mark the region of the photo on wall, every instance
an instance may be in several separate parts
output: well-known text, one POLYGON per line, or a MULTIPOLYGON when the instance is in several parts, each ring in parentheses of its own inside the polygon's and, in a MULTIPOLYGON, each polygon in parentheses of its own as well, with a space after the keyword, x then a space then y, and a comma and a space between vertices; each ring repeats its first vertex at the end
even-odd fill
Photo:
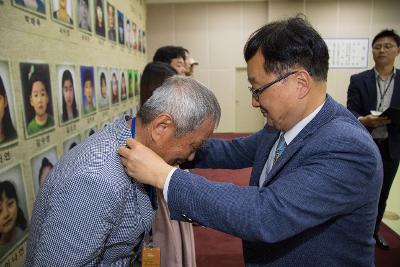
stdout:
POLYGON ((121 69, 120 72, 120 89, 121 101, 123 101, 127 100, 127 93, 128 95, 127 88, 127 75, 126 70, 121 69))
POLYGON ((132 41, 131 22, 127 16, 124 17, 126 18, 125 25, 125 44, 128 49, 131 49, 132 47, 132 41))
POLYGON ((124 45, 125 45, 125 41, 124 20, 124 14, 119 10, 117 11, 118 25, 118 38, 119 44, 124 45))
POLYGON ((76 99, 77 93, 77 85, 78 85, 75 74, 75 67, 71 65, 56 65, 57 77, 57 81, 58 103, 58 112, 60 121, 60 125, 64 125, 71 122, 75 121, 79 119, 79 110, 76 99))
POLYGON ((63 154, 67 153, 69 151, 76 146, 81 142, 81 139, 79 134, 76 135, 70 138, 63 142, 63 154))
POLYGON ((107 68, 103 67, 98 67, 97 70, 97 77, 96 81, 97 83, 96 87, 99 88, 98 97, 97 96, 98 102, 98 106, 99 110, 104 110, 109 108, 110 100, 110 89, 108 81, 109 81, 107 68))
POLYGON ((55 125, 54 118, 52 98, 52 93, 50 80, 49 65, 47 64, 25 63, 20 63, 20 73, 22 89, 22 93, 24 106, 24 124, 27 138, 35 136, 53 129, 55 125))
POLYGON ((108 34, 108 39, 112 42, 116 42, 116 16, 115 7, 108 2, 107 3, 107 12, 108 34))
POLYGON ((133 72, 135 72, 131 69, 130 69, 127 71, 128 75, 128 97, 130 98, 134 97, 134 81, 133 72))
POLYGON ((73 15, 72 0, 52 0, 51 3, 51 8, 52 14, 51 16, 53 20, 67 26, 72 27, 73 25, 73 18, 72 20, 73 15))
POLYGON ((137 27, 136 22, 135 24, 132 20, 132 47, 135 50, 139 49, 138 48, 138 44, 137 40, 138 42, 137 33, 137 27))
POLYGON ((142 53, 144 53, 145 55, 146 51, 146 34, 144 30, 142 30, 142 53))
POLYGON ((1 222, 0 234, 2 241, 0 244, 0 262, 16 249, 26 238, 28 234, 28 220, 27 199, 25 187, 23 180, 23 175, 21 165, 17 164, 9 168, 0 170, 0 218, 8 218, 8 220, 1 222))
POLYGON ((114 105, 119 103, 119 88, 118 73, 117 69, 113 68, 111 68, 110 71, 110 77, 111 97, 111 104, 114 105))
POLYGON ((18 141, 15 107, 14 99, 11 76, 10 75, 10 70, 8 61, 0 60, 0 148, 8 146, 14 144, 18 141))
POLYGON ((80 69, 81 83, 82 93, 81 98, 82 96, 82 113, 85 117, 86 116, 93 114, 96 112, 96 100, 95 93, 94 72, 94 68, 90 66, 81 66, 80 69))
POLYGON ((104 38, 105 38, 105 22, 104 9, 103 0, 95 0, 94 12, 95 24, 95 31, 97 35, 98 36, 104 38))
POLYGON ((138 70, 134 70, 134 86, 135 96, 138 96, 139 94, 139 89, 140 91, 139 84, 139 72, 138 70))
POLYGON ((78 28, 82 31, 87 33, 91 33, 92 31, 91 9, 92 1, 86 0, 85 0, 77 0, 77 16, 78 28))
POLYGON ((34 186, 35 191, 35 195, 37 195, 41 187, 44 183, 48 175, 58 160, 57 155, 56 148, 55 146, 48 149, 37 154, 31 158, 32 178, 32 182, 34 186))
POLYGON ((45 18, 46 12, 46 1, 44 0, 33 0, 35 1, 29 0, 12 0, 13 5, 19 8, 29 12, 45 18))

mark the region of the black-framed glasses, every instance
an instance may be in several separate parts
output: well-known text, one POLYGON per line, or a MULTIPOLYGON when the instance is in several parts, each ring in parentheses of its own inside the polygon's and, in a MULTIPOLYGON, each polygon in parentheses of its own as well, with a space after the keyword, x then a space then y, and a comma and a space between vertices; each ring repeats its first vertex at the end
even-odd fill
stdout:
POLYGON ((258 101, 259 101, 259 97, 261 94, 263 92, 270 87, 275 84, 279 82, 293 74, 297 73, 299 71, 292 71, 280 77, 273 81, 261 86, 261 87, 255 89, 251 86, 248 87, 251 93, 252 93, 252 97, 258 101))

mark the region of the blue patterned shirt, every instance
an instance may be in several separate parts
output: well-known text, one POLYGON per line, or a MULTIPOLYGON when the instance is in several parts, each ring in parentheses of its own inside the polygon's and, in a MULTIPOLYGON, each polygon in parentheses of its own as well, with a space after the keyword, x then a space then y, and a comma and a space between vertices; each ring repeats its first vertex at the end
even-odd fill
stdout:
POLYGON ((149 232, 154 215, 150 200, 142 184, 136 182, 126 175, 120 160, 117 149, 120 145, 125 145, 126 140, 130 135, 130 131, 124 118, 120 119, 93 135, 64 155, 55 166, 47 178, 36 200, 33 212, 25 266, 128 266, 134 259, 142 242, 144 233, 149 232))

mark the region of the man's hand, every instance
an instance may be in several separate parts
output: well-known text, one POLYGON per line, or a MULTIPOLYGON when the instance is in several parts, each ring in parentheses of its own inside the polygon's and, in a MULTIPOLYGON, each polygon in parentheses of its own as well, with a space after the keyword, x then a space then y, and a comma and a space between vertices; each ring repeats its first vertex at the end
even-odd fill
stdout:
POLYGON ((161 190, 163 190, 166 178, 173 167, 169 165, 160 157, 154 152, 136 140, 129 138, 127 141, 127 147, 121 146, 118 150, 119 155, 120 153, 122 164, 124 165, 126 173, 137 181, 142 183, 151 185, 161 190))
POLYGON ((359 117, 359 121, 365 126, 367 127, 374 128, 386 125, 391 123, 391 120, 387 117, 381 117, 370 114, 370 115, 365 116, 363 117, 359 117))

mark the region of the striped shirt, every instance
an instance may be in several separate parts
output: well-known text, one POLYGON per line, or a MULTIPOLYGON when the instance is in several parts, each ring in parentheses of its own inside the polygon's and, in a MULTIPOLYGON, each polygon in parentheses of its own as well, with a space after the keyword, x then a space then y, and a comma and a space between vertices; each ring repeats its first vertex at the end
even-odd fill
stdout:
POLYGON ((125 145, 126 139, 131 135, 125 118, 121 118, 99 132, 91 136, 63 156, 53 169, 47 178, 36 200, 33 212, 25 266, 129 266, 135 258, 143 239, 143 235, 149 231, 154 217, 154 213, 149 198, 142 184, 136 182, 126 175, 116 149, 121 145, 125 145))

